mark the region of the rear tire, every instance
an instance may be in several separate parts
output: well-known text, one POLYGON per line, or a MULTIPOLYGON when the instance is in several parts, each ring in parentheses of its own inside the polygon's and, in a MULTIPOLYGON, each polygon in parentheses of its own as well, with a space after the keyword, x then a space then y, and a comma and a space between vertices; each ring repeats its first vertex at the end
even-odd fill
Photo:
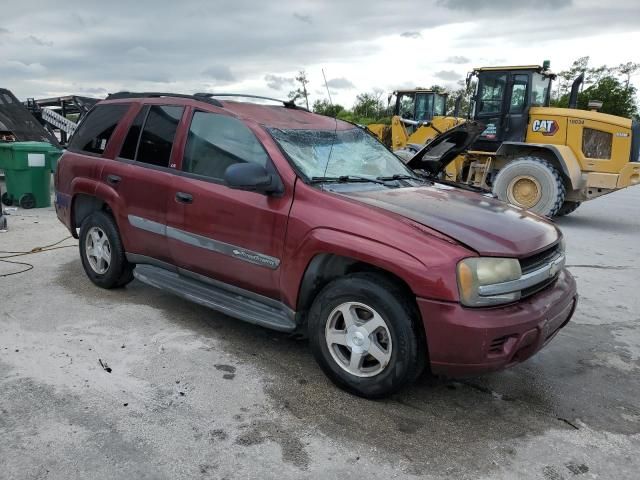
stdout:
POLYGON ((124 249, 117 226, 112 216, 102 211, 96 211, 91 214, 83 221, 80 229, 79 242, 80 255, 85 272, 93 283, 102 288, 109 289, 121 287, 133 280, 133 270, 134 266, 127 261, 124 249))
POLYGON ((581 202, 567 201, 565 201, 561 207, 555 215, 556 216, 558 217, 567 215, 575 211, 581 204, 581 202))
POLYGON ((13 198, 7 193, 9 192, 4 192, 1 197, 1 203, 7 206, 12 206, 13 204, 13 198))
POLYGON ((353 394, 367 398, 378 398, 390 395, 414 380, 423 370, 426 360, 423 335, 419 325, 420 319, 410 297, 384 276, 370 273, 358 273, 345 276, 331 282, 316 297, 310 310, 308 323, 311 348, 315 358, 326 375, 339 387, 353 394))
POLYGON ((499 171, 493 184, 493 193, 501 200, 544 216, 551 217, 555 215, 563 205, 566 192, 564 183, 557 169, 547 161, 541 158, 533 156, 527 156, 512 161, 499 171))
POLYGON ((26 193, 21 196, 18 203, 20 207, 24 209, 30 209, 34 208, 36 204, 36 200, 34 195, 31 193, 26 193))

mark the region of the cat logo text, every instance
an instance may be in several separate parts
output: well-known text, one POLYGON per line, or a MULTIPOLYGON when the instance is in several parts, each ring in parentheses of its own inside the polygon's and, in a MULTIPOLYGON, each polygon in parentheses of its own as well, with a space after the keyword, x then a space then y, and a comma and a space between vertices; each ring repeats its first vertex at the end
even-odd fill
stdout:
POLYGON ((554 120, 534 120, 532 124, 532 132, 539 132, 546 136, 552 136, 557 132, 559 128, 558 123, 554 120))

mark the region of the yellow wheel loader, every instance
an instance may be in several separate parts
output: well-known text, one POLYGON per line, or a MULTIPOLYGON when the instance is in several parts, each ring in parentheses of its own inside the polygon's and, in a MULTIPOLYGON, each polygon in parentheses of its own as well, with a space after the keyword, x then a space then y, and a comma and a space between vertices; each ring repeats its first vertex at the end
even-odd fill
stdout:
POLYGON ((366 128, 395 153, 407 160, 427 143, 446 131, 461 123, 463 119, 446 116, 447 94, 428 89, 396 90, 389 97, 389 106, 395 98, 392 120, 390 125, 382 124, 370 124, 366 128))
POLYGON ((640 183, 640 124, 629 119, 597 112, 598 104, 592 101, 592 111, 577 110, 578 91, 583 79, 582 75, 575 80, 572 86, 568 108, 549 108, 551 83, 556 76, 549 71, 547 66, 492 67, 475 69, 468 78, 477 77, 477 88, 471 104, 471 118, 485 125, 485 129, 463 158, 459 157, 447 167, 446 175, 450 180, 490 190, 500 199, 546 216, 564 215, 573 211, 584 201, 633 185, 640 183))
MULTIPOLYGON (((478 85, 470 103, 469 119, 485 125, 484 130, 467 151, 451 161, 440 175, 448 180, 492 192, 499 198, 510 203, 546 216, 561 216, 572 212, 584 201, 640 183, 640 122, 598 112, 598 102, 591 102, 591 111, 577 109, 578 90, 583 80, 582 75, 575 80, 570 93, 569 108, 549 108, 552 81, 556 76, 544 65, 478 68, 469 74, 467 82, 476 76, 478 85)), ((408 144, 391 147, 402 150, 414 149, 408 144)), ((452 123, 464 121, 453 116, 452 123)))

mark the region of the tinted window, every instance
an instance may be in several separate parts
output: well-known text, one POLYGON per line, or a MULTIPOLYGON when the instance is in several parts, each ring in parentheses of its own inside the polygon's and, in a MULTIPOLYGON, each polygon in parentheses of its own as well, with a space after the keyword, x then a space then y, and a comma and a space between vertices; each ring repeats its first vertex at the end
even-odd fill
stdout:
POLYGON ((434 112, 434 116, 443 116, 445 115, 446 105, 446 97, 443 95, 436 95, 435 98, 434 112))
POLYGON ((434 95, 432 94, 418 94, 416 98, 415 117, 415 121, 424 121, 431 120, 432 116, 434 95))
POLYGON ((479 113, 497 113, 502 111, 502 102, 506 85, 506 74, 499 74, 497 75, 488 75, 481 81, 479 96, 479 113))
POLYGON ((141 129, 148 111, 148 107, 144 106, 139 112, 130 127, 121 150, 120 157, 133 160, 135 156, 138 145, 141 129))
POLYGON ((175 134, 184 109, 183 107, 175 106, 152 106, 147 117, 138 147, 137 161, 163 167, 168 167, 175 134))
POLYGON ((118 123, 125 114, 129 108, 129 104, 113 104, 111 105, 98 105, 92 110, 78 128, 70 142, 69 149, 79 151, 98 154, 102 154, 118 123))
POLYGON ((415 94, 400 94, 398 102, 399 104, 399 114, 402 118, 409 119, 414 119, 415 101, 415 94))
POLYGON ((202 112, 195 112, 190 128, 184 155, 183 170, 189 172, 217 179, 222 179, 228 166, 238 163, 247 162, 257 163, 263 166, 267 165, 268 157, 262 146, 250 129, 240 121, 232 117, 202 112))
POLYGON ((515 75, 513 84, 512 89, 510 107, 510 113, 518 113, 523 112, 526 102, 525 103, 527 90, 528 76, 526 75, 515 75))
POLYGON ((547 99, 551 82, 551 78, 542 76, 541 74, 534 73, 532 77, 532 83, 531 106, 547 106, 547 99))

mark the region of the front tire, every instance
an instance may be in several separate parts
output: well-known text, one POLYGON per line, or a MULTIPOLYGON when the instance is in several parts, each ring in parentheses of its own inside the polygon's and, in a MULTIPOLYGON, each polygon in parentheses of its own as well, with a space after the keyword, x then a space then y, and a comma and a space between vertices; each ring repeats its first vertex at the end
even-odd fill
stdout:
POLYGON ((424 367, 426 359, 421 330, 418 325, 420 320, 410 297, 384 276, 368 273, 359 273, 346 276, 333 281, 320 292, 314 301, 309 314, 309 336, 313 354, 323 371, 336 385, 353 394, 367 398, 379 398, 392 394, 417 377, 424 367))
POLYGON ((563 204, 566 192, 564 183, 557 169, 547 161, 541 158, 533 156, 527 156, 512 161, 499 171, 493 184, 493 193, 501 200, 516 206, 526 209, 543 216, 552 217, 558 212, 563 204))
POLYGON ((91 281, 101 288, 110 289, 124 286, 133 280, 133 266, 126 259, 125 253, 116 223, 111 215, 102 211, 96 211, 91 214, 83 221, 80 229, 79 242, 80 255, 85 272, 91 281))
POLYGON ((565 201, 561 207, 555 215, 556 216, 558 217, 567 215, 575 211, 581 204, 581 202, 569 201, 565 201))

